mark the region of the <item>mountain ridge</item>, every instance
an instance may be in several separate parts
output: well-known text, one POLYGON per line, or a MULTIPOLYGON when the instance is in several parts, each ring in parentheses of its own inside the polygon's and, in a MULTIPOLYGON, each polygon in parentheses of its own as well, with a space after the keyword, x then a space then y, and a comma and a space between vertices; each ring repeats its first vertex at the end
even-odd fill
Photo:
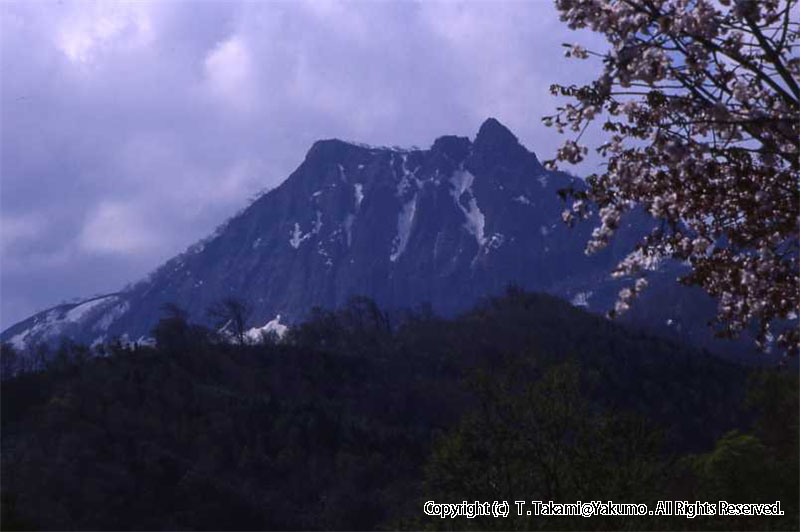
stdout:
MULTIPOLYGON (((145 341, 167 302, 186 308, 193 320, 207 323, 206 308, 224 298, 233 297, 244 300, 253 310, 248 327, 261 327, 280 314, 288 324, 299 323, 313 306, 336 308, 355 295, 369 296, 384 308, 399 309, 430 303, 435 311, 449 316, 469 308, 482 297, 497 294, 511 283, 527 290, 549 292, 597 313, 609 309, 624 280, 611 280, 608 273, 649 226, 644 216, 632 216, 606 251, 586 258, 583 251, 591 229, 588 223, 568 229, 561 220, 562 203, 557 199, 557 189, 584 186, 580 178, 544 169, 535 154, 522 145, 514 134, 493 117, 483 122, 474 139, 449 135, 438 137, 428 149, 403 149, 367 146, 331 138, 314 142, 300 165, 277 187, 265 193, 215 231, 126 290, 106 296, 77 320, 69 319, 89 300, 64 310, 56 306, 3 330, 0 339, 24 350, 39 342, 53 343, 63 338, 92 345, 121 338, 125 341, 145 341)), ((657 314, 650 321, 668 332, 670 318, 657 314)), ((675 269, 671 265, 651 275, 674 278, 675 269)))

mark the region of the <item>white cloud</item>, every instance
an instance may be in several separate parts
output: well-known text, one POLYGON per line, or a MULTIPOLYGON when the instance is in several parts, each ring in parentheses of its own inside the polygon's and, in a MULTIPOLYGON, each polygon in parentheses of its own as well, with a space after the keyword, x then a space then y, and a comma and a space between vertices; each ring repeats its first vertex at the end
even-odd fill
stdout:
POLYGON ((89 253, 131 254, 148 252, 158 247, 158 227, 151 225, 156 220, 148 219, 134 204, 112 201, 103 201, 90 213, 79 238, 82 248, 89 253))
POLYGON ((31 214, 15 215, 4 215, 0 216, 0 253, 6 253, 9 247, 15 243, 21 241, 34 239, 43 230, 44 226, 43 220, 38 216, 31 214))
POLYGON ((234 108, 245 111, 251 110, 255 102, 255 96, 252 77, 253 66, 251 56, 246 44, 240 36, 234 36, 221 43, 207 55, 204 64, 207 82, 212 93, 234 108))
POLYGON ((151 16, 152 3, 140 2, 82 2, 76 6, 67 6, 68 13, 62 19, 55 32, 57 46, 69 60, 78 63, 90 63, 101 53, 110 46, 134 47, 146 45, 154 40, 154 31, 151 16))

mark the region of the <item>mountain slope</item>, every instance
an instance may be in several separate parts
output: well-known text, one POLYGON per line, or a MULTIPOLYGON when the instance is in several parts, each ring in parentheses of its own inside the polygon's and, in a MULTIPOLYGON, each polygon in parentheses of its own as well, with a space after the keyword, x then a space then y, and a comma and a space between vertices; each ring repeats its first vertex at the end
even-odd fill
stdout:
MULTIPOLYGON (((279 187, 263 195, 212 235, 163 265, 149 277, 125 291, 69 308, 56 307, 5 330, 0 338, 22 348, 63 337, 90 344, 120 337, 133 341, 145 338, 160 316, 164 303, 175 303, 189 311, 191 320, 207 323, 206 308, 223 298, 234 297, 247 302, 252 309, 248 326, 261 326, 279 315, 289 324, 300 321, 314 305, 335 309, 354 295, 368 295, 384 308, 406 308, 428 301, 435 311, 448 315, 467 309, 483 296, 497 293, 511 283, 529 290, 550 292, 594 311, 608 310, 621 283, 608 278, 611 269, 648 225, 644 217, 632 218, 607 250, 589 258, 582 253, 592 227, 586 223, 570 229, 561 222, 562 203, 556 195, 559 188, 582 186, 582 181, 563 173, 546 171, 535 155, 520 144, 515 136, 495 119, 487 119, 473 141, 465 137, 443 136, 427 150, 406 150, 370 147, 336 140, 316 141, 299 167, 279 187), (79 320, 60 317, 79 313, 79 320), (90 303, 94 312, 81 312, 90 303)), ((655 303, 646 324, 667 327, 671 312, 655 303)), ((672 288, 676 268, 669 266, 654 274, 665 281, 654 284, 672 288)))

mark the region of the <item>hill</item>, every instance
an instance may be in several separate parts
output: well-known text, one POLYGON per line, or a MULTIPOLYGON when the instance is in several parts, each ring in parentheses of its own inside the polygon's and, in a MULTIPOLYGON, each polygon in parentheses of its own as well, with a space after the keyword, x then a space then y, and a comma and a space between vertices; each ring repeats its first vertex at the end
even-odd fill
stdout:
MULTIPOLYGON (((787 514, 780 520, 766 518, 672 519, 669 528, 791 528, 797 525, 797 376, 769 369, 750 376, 757 401, 745 402, 749 370, 589 314, 555 297, 511 290, 454 319, 439 318, 423 307, 395 323, 369 299, 355 299, 337 311, 315 310, 280 342, 238 346, 215 338, 215 333, 176 314, 163 318, 155 329, 156 347, 114 347, 101 358, 86 357, 86 348, 64 346, 47 369, 5 381, 2 388, 3 526, 90 529, 355 529, 440 527, 505 528, 512 526, 585 529, 587 521, 540 522, 428 520, 421 512, 424 500, 456 502, 495 494, 493 498, 557 496, 565 502, 579 499, 590 485, 595 498, 631 502, 722 497, 747 502, 782 500, 787 514), (558 464, 561 488, 550 488, 538 464, 558 464), (513 476, 493 477, 501 456, 514 461, 513 476), (609 464, 608 468, 585 468, 586 464, 609 464)), ((664 522, 643 519, 629 526, 654 529, 664 522)), ((621 522, 600 520, 591 526, 618 529, 621 522)))

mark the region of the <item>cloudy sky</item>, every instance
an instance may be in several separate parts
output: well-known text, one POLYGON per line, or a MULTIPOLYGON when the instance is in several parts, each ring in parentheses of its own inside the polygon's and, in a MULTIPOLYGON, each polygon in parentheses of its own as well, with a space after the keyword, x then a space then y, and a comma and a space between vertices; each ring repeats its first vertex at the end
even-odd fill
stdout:
POLYGON ((600 65, 564 59, 561 42, 579 42, 603 48, 595 36, 571 32, 559 21, 551 0, 478 2, 382 1, 341 2, 310 0, 306 2, 167 1, 150 3, 40 1, 0 2, 0 322, 2 329, 38 310, 66 300, 120 289, 211 231, 260 192, 278 185, 301 161, 314 140, 334 137, 380 145, 429 146, 438 135, 453 134, 473 137, 483 119, 495 116, 543 159, 551 157, 561 139, 540 123, 541 116, 552 112, 558 101, 547 93, 551 82, 585 82, 600 65))

